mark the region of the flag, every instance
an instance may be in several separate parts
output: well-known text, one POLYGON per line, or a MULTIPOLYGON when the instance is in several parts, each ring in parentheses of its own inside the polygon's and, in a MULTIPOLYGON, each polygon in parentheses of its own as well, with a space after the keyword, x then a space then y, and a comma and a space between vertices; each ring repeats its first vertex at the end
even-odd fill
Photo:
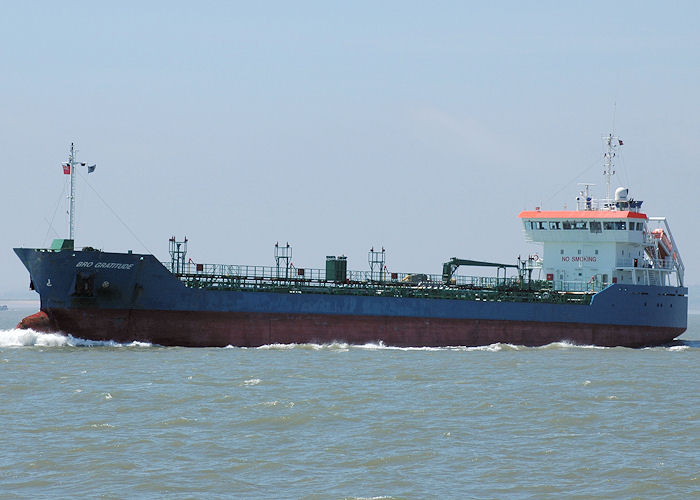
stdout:
POLYGON ((619 144, 620 146, 623 145, 623 141, 620 139, 618 139, 619 144))
POLYGON ((92 164, 94 165, 88 165, 88 173, 92 173, 95 169, 96 168, 96 164, 92 164))
POLYGON ((70 170, 71 168, 69 163, 65 162, 66 163, 62 163, 63 169, 64 174, 69 175, 70 175, 71 170, 70 170))

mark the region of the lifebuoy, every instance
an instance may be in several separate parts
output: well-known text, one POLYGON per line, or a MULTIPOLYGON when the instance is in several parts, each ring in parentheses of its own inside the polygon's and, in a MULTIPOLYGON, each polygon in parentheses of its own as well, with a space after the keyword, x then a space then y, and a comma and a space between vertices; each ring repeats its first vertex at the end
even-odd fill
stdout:
POLYGON ((539 256, 536 254, 534 254, 532 258, 535 262, 539 261, 539 256))

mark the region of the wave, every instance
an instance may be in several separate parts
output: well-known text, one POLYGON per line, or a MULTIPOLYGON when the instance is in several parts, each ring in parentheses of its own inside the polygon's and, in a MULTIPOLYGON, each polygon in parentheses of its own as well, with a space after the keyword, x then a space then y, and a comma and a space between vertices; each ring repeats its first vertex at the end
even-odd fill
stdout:
MULTIPOLYGON (((265 350, 282 350, 297 349, 320 350, 333 350, 344 351, 348 350, 351 346, 350 344, 342 342, 333 342, 325 344, 309 343, 288 343, 290 344, 277 343, 269 344, 254 348, 256 349, 265 350)), ((360 346, 352 346, 356 348, 360 346)))
MULTIPOLYGON (((543 346, 531 347, 506 343, 497 343, 480 346, 416 347, 403 347, 387 345, 380 341, 356 345, 343 342, 334 342, 322 344, 314 343, 291 343, 287 344, 277 343, 260 346, 254 349, 267 350, 289 350, 293 349, 308 350, 323 350, 343 352, 353 349, 362 350, 428 351, 500 352, 505 351, 516 351, 533 349, 542 350, 599 349, 612 349, 608 347, 576 344, 568 341, 554 342, 543 346)), ((154 347, 153 343, 134 341, 127 343, 121 343, 114 341, 100 341, 88 340, 60 333, 44 333, 35 331, 31 329, 12 329, 8 330, 0 330, 0 348, 7 347, 154 347)), ((664 349, 670 351, 683 351, 700 348, 700 341, 681 341, 670 345, 644 348, 645 349, 664 349)), ((228 344, 227 349, 237 349, 239 348, 228 344)))
POLYGON ((83 339, 59 333, 45 333, 39 332, 29 329, 13 329, 9 330, 0 330, 0 348, 5 347, 151 347, 152 343, 140 342, 136 341, 124 344, 113 341, 96 341, 83 339))
MULTIPOLYGON (((403 347, 387 345, 380 341, 376 342, 356 345, 343 342, 334 342, 325 344, 309 343, 293 343, 285 344, 277 343, 264 345, 256 348, 262 350, 285 350, 298 349, 346 351, 351 349, 366 350, 386 350, 409 351, 480 351, 495 352, 505 350, 511 350, 516 351, 525 347, 511 344, 498 343, 482 346, 463 346, 431 347, 427 346, 421 347, 403 347)), ((232 346, 227 346, 227 348, 232 348, 232 346)))
POLYGON ((578 344, 568 341, 560 341, 554 342, 543 346, 536 347, 536 349, 555 349, 559 350, 564 349, 610 349, 610 347, 599 346, 595 345, 582 344, 578 344))
MULTIPOLYGON (((336 342, 324 344, 310 343, 269 344, 254 348, 264 350, 289 350, 293 349, 326 350, 346 351, 351 349, 366 350, 426 351, 456 351, 475 352, 479 351, 486 352, 516 351, 529 350, 571 350, 580 349, 607 350, 615 348, 595 345, 579 344, 568 341, 553 342, 542 346, 528 346, 505 343, 496 343, 488 345, 478 346, 416 347, 402 347, 387 345, 381 342, 361 344, 351 344, 340 342, 336 342)), ((700 341, 682 341, 678 344, 645 348, 643 349, 665 349, 669 351, 682 351, 700 347, 700 341)), ((228 349, 234 346, 227 346, 228 349)))
POLYGON ((402 351, 465 351, 469 352, 476 351, 495 352, 512 350, 516 351, 521 349, 521 346, 504 343, 497 343, 481 346, 457 346, 435 347, 426 346, 420 347, 407 347, 387 346, 382 342, 353 346, 357 348, 373 350, 374 349, 399 350, 402 351))

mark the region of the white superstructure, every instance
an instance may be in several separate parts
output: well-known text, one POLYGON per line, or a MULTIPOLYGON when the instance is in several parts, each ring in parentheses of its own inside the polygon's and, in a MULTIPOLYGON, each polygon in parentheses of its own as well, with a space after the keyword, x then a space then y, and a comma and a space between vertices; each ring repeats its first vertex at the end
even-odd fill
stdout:
POLYGON ((623 144, 620 139, 609 134, 606 138, 607 150, 604 156, 604 164, 608 187, 608 196, 601 200, 594 200, 590 195, 588 184, 578 195, 577 210, 547 211, 538 209, 520 212, 527 240, 543 244, 542 258, 537 258, 544 278, 552 282, 555 289, 561 290, 584 291, 599 290, 613 283, 670 286, 683 286, 684 266, 665 217, 650 217, 640 211, 642 202, 631 199, 628 188, 617 188, 614 199, 610 199, 610 176, 614 173, 612 161, 616 155, 615 149, 623 144))

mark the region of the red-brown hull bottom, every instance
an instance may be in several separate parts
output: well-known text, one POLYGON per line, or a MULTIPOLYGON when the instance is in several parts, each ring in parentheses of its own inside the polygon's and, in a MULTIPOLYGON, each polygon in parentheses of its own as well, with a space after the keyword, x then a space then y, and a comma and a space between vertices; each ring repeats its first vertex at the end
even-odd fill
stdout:
POLYGON ((353 344, 382 342, 386 345, 402 347, 480 346, 501 343, 530 346, 538 346, 560 341, 566 341, 581 345, 616 346, 636 347, 667 344, 684 332, 683 328, 495 320, 333 315, 243 313, 223 312, 52 309, 24 319, 17 328, 30 328, 41 331, 62 331, 83 339, 124 342, 139 341, 168 346, 203 347, 220 347, 229 346, 254 347, 271 344, 343 342, 353 344))
POLYGON ((58 330, 52 325, 52 323, 46 312, 40 311, 38 312, 26 317, 19 322, 16 328, 19 329, 31 329, 38 332, 53 332, 58 330))

